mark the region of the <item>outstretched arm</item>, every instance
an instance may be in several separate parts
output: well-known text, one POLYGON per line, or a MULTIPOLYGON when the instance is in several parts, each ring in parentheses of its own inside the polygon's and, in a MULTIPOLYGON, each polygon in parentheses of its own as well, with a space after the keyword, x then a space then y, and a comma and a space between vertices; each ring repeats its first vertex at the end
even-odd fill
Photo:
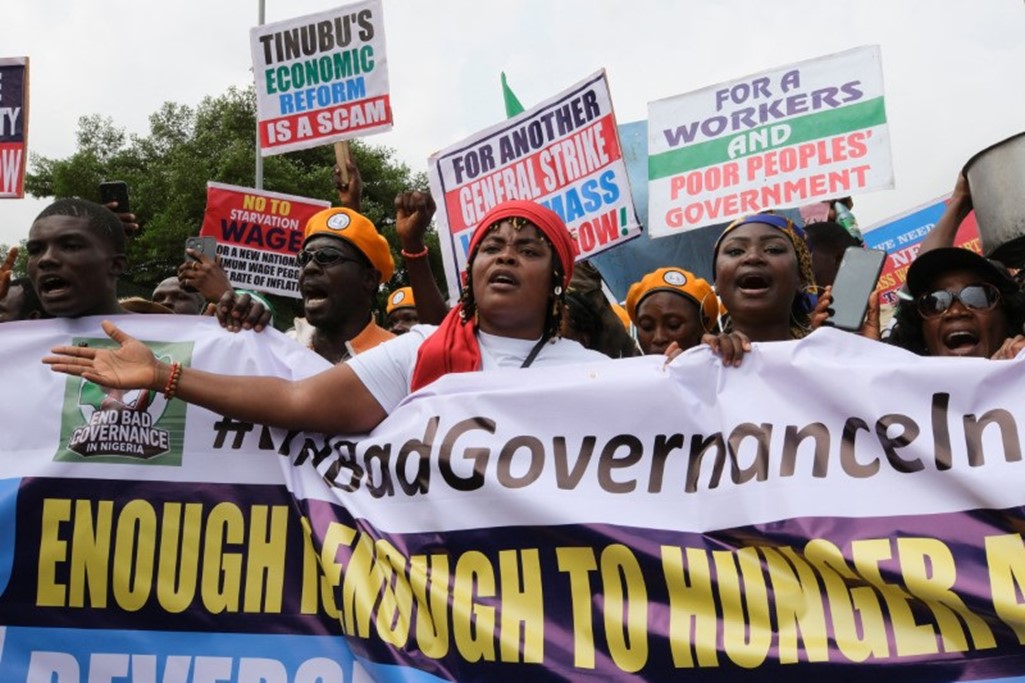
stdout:
MULTIPOLYGON (((332 433, 363 433, 371 430, 386 418, 386 412, 349 367, 343 363, 304 380, 292 381, 270 377, 220 375, 191 368, 182 368, 176 395, 183 400, 236 419, 290 429, 332 433)), ((88 347, 62 346, 52 349, 52 355, 42 359, 53 371, 79 376, 103 386, 116 388, 164 390, 167 386, 173 366, 158 361, 145 345, 122 331, 109 321, 104 321, 103 329, 120 347, 115 349, 97 349, 88 347)))

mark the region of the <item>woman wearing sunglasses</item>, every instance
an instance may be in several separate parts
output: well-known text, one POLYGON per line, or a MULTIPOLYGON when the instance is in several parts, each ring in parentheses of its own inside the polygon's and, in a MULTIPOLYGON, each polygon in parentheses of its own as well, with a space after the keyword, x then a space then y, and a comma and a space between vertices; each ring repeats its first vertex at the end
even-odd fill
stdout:
POLYGON ((911 299, 900 304, 895 315, 895 324, 887 342, 921 355, 996 358, 1012 357, 1022 345, 1022 324, 1025 319, 1025 298, 1018 286, 1002 266, 965 249, 948 247, 936 249, 920 254, 910 267, 907 274, 907 289, 911 299))
MULTIPOLYGON (((125 389, 152 388, 234 418, 291 429, 331 433, 357 433, 371 431, 408 394, 448 373, 608 360, 606 356, 558 336, 566 289, 573 270, 575 243, 557 213, 529 201, 510 201, 496 207, 485 216, 469 241, 467 283, 459 303, 437 328, 420 324, 407 333, 308 379, 292 382, 278 378, 226 376, 159 362, 147 347, 105 320, 103 329, 121 346, 111 349, 59 346, 44 361, 55 371, 77 375, 104 386, 125 389)), ((309 252, 315 245, 311 239, 304 246, 309 252)))

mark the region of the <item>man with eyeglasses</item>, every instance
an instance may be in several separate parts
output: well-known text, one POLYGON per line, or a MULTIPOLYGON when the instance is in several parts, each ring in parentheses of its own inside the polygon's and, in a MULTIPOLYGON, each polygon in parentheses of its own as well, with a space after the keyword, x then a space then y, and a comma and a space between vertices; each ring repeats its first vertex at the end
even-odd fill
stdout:
POLYGON ((305 318, 297 318, 289 336, 304 344, 332 363, 340 363, 395 336, 377 325, 372 312, 376 293, 381 283, 390 279, 394 271, 394 263, 388 243, 368 218, 348 208, 338 207, 324 210, 311 217, 306 225, 302 249, 298 254, 299 276, 299 290, 303 300, 305 318))
POLYGON ((907 272, 908 299, 901 302, 895 316, 896 322, 888 341, 920 355, 974 357, 1001 359, 1013 357, 1023 346, 1022 325, 1025 320, 1025 299, 1018 285, 1002 265, 963 248, 945 247, 919 254, 907 272))

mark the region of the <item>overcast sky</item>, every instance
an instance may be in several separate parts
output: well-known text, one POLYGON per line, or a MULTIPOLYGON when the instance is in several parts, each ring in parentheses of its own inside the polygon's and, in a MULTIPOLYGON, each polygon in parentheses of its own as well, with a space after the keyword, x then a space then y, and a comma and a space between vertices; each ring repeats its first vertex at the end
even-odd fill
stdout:
MULTIPOLYGON (((977 150, 1025 129, 1025 4, 1020 0, 503 0, 383 0, 395 129, 366 141, 391 147, 413 171, 426 170, 427 155, 505 117, 498 76, 502 70, 527 108, 605 67, 619 122, 646 119, 648 102, 775 67, 863 45, 880 44, 897 189, 855 196, 857 218, 864 227, 949 192, 961 165, 977 150)), ((257 22, 257 0, 180 0, 164 3, 128 0, 6 0, 0 23, 0 55, 31 57, 30 152, 59 158, 74 153, 78 117, 89 114, 105 114, 130 132, 146 134, 149 116, 166 100, 195 106, 203 97, 252 82, 248 29, 257 22)), ((0 242, 18 242, 46 200, 0 200, 0 242)), ((328 0, 267 0, 266 21, 271 22, 344 5, 328 0)))

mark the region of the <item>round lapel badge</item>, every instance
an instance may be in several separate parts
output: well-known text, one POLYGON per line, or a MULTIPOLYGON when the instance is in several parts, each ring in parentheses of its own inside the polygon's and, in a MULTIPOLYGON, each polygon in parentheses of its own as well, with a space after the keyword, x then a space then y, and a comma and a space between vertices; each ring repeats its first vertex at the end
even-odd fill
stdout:
POLYGON ((681 287, 685 285, 687 281, 687 277, 680 271, 673 270, 665 273, 663 277, 664 281, 668 284, 675 287, 681 287))
POLYGON ((329 217, 326 224, 329 229, 339 231, 343 230, 349 226, 351 222, 350 216, 343 212, 339 212, 329 217))

